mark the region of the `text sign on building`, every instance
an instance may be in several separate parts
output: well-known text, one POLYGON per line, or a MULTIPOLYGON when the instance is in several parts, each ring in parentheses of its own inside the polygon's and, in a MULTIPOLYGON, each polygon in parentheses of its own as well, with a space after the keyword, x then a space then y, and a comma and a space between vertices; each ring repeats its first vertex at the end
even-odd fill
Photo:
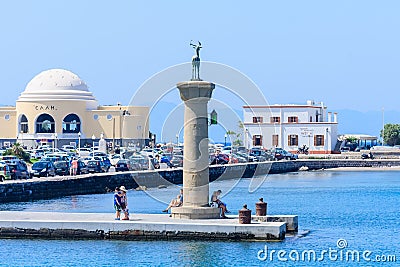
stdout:
POLYGON ((306 128, 300 128, 300 130, 301 136, 306 137, 313 135, 314 129, 306 128))
POLYGON ((50 105, 51 106, 47 105, 34 105, 34 109, 39 111, 40 109, 40 111, 47 110, 58 110, 54 107, 56 106, 50 105))

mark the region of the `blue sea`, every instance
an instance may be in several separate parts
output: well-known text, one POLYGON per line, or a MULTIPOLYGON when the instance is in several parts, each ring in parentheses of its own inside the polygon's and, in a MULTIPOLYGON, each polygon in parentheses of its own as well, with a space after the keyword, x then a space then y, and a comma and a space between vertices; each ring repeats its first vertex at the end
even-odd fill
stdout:
MULTIPOLYGON (((293 173, 268 176, 262 185, 253 193, 249 192, 250 179, 236 179, 212 182, 210 191, 220 189, 225 193, 223 200, 228 204, 228 208, 235 214, 245 204, 255 211, 254 203, 261 197, 268 203, 268 214, 295 214, 299 216, 300 236, 288 237, 282 242, 255 242, 165 241, 133 241, 9 240, 0 239, 1 256, 0 266, 376 266, 398 266, 400 261, 400 171, 359 171, 355 172, 335 171, 318 171, 293 173)), ((107 212, 113 219, 112 193, 106 194, 65 197, 58 199, 22 203, 0 204, 0 210, 48 211, 57 216, 57 212, 107 212)), ((164 189, 151 189, 145 192, 129 190, 128 195, 130 208, 133 213, 160 213, 166 207, 163 202, 176 196, 179 188, 172 186, 164 189)))

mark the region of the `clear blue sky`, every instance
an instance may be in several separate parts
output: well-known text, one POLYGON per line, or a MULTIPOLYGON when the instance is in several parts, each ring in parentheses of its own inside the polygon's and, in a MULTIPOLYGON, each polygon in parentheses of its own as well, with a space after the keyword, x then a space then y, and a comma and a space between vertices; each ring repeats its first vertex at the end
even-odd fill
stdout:
POLYGON ((399 111, 400 67, 400 1, 337 0, 333 1, 297 1, 145 1, 120 1, 46 0, 30 1, 15 0, 0 2, 0 79, 1 93, 0 104, 14 105, 16 100, 27 84, 35 75, 44 70, 54 68, 65 68, 77 74, 87 82, 100 104, 128 103, 135 90, 150 76, 166 67, 191 60, 193 50, 188 46, 191 39, 202 41, 204 47, 201 52, 202 59, 226 64, 235 67, 250 77, 263 91, 269 103, 299 103, 309 99, 325 102, 331 110, 348 109, 364 111, 381 109, 399 111))

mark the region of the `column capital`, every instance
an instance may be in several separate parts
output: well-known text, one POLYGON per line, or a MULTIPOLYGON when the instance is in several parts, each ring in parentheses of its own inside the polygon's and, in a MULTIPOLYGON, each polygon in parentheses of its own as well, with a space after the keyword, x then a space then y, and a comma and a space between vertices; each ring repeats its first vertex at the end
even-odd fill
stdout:
POLYGON ((181 82, 177 83, 177 87, 179 90, 181 99, 184 101, 190 100, 198 98, 206 98, 208 102, 208 99, 212 97, 212 92, 215 87, 215 84, 210 82, 204 81, 184 81, 186 82, 181 82))

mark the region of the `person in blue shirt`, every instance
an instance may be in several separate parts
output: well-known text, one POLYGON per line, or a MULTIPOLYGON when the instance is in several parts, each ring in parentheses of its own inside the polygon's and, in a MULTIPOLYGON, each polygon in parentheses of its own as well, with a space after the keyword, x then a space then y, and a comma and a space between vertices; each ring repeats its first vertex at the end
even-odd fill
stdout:
POLYGON ((122 196, 122 192, 121 192, 119 187, 117 187, 115 188, 114 199, 114 208, 116 212, 116 216, 115 220, 120 220, 120 216, 122 209, 121 202, 122 196))

